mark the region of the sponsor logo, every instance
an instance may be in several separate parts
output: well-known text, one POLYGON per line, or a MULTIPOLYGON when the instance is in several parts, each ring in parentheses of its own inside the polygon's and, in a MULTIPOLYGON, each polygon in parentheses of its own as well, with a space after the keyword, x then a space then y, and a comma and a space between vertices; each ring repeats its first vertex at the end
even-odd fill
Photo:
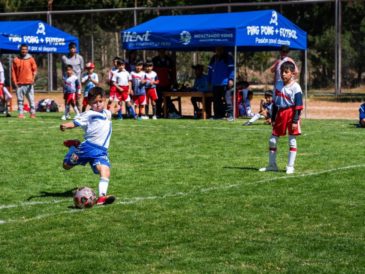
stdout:
POLYGON ((39 34, 46 35, 45 29, 45 25, 44 24, 40 22, 39 24, 38 22, 38 30, 37 28, 36 34, 39 34))
POLYGON ((149 36, 150 38, 150 33, 151 32, 147 31, 143 34, 139 34, 135 32, 123 32, 123 42, 146 42, 150 41, 149 36))
POLYGON ((192 36, 191 36, 190 32, 186 31, 182 31, 180 34, 180 39, 183 45, 188 45, 191 41, 192 36))
POLYGON ((272 11, 271 19, 270 20, 269 24, 275 24, 277 27, 278 23, 278 16, 276 11, 272 11))

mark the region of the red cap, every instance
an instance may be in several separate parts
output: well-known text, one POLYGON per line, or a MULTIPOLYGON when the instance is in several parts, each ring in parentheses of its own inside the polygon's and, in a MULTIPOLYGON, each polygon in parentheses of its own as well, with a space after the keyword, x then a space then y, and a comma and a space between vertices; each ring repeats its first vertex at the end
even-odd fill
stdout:
POLYGON ((85 65, 85 68, 93 68, 91 69, 95 68, 95 65, 93 63, 89 62, 85 65))

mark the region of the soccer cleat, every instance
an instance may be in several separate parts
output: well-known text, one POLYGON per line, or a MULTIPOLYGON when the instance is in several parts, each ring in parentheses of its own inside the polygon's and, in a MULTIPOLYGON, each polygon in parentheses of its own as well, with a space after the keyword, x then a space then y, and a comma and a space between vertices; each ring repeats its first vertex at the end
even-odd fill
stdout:
POLYGON ((6 112, 6 117, 11 117, 11 114, 7 113, 6 112))
POLYGON ((99 205, 103 205, 112 204, 115 200, 116 199, 115 196, 109 195, 105 196, 100 196, 97 200, 96 204, 99 205))
POLYGON ((71 119, 71 115, 69 113, 66 117, 66 119, 71 119))
POLYGON ((64 114, 61 118, 61 120, 66 121, 67 120, 65 115, 64 114))
POLYGON ((148 120, 150 118, 148 116, 144 115, 140 117, 142 118, 140 119, 144 120, 148 120))
POLYGON ((230 115, 227 119, 228 122, 233 122, 234 120, 235 119, 231 116, 230 115))
POLYGON ((66 140, 63 142, 64 146, 69 147, 73 147, 71 146, 77 147, 82 143, 78 140, 76 139, 74 140, 66 140))
POLYGON ((278 170, 278 169, 277 165, 270 165, 266 167, 264 167, 259 169, 260 172, 264 172, 271 171, 277 172, 278 170))
POLYGON ((157 120, 157 116, 155 115, 153 115, 152 119, 155 120, 157 120))
POLYGON ((24 114, 19 114, 18 117, 20 119, 24 119, 25 118, 24 114))
POLYGON ((252 123, 248 121, 245 123, 241 125, 244 126, 248 126, 252 125, 252 123))
POLYGON ((33 112, 31 115, 30 113, 30 118, 35 119, 36 117, 36 116, 33 112))
POLYGON ((294 167, 288 166, 286 168, 286 174, 293 174, 295 170, 294 167))

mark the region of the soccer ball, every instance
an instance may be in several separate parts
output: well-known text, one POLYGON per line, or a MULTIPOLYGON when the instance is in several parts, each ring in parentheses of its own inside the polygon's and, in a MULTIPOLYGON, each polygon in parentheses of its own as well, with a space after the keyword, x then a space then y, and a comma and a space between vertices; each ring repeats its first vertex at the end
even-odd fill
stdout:
POLYGON ((97 198, 95 193, 94 190, 88 187, 81 187, 77 189, 74 194, 74 203, 75 207, 81 209, 86 208, 90 208, 94 206, 96 204, 97 198))

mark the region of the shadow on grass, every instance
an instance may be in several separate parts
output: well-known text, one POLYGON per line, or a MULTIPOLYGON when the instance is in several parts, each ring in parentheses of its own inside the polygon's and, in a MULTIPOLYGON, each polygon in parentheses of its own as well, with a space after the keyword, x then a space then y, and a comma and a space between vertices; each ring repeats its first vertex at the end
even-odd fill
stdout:
POLYGON ((234 167, 226 166, 222 168, 227 169, 233 169, 248 170, 253 170, 258 171, 259 169, 260 168, 250 167, 234 167))
MULTIPOLYGON (((227 169, 233 169, 246 170, 250 170, 259 171, 259 168, 253 167, 232 167, 226 166, 222 168, 227 169)), ((281 172, 285 172, 283 173, 287 172, 284 170, 278 170, 280 171, 276 171, 280 173, 281 172)))
POLYGON ((74 193, 74 191, 78 188, 74 188, 63 192, 51 192, 41 191, 39 195, 33 195, 28 198, 27 201, 29 201, 35 198, 39 198, 54 197, 73 197, 74 193))

